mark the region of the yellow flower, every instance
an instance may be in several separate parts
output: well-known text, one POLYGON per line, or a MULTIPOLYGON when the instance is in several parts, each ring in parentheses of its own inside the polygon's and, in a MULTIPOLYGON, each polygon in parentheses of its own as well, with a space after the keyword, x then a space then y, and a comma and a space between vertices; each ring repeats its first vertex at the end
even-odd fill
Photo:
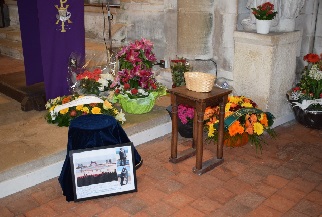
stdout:
POLYGON ((232 103, 238 104, 240 100, 240 98, 239 97, 235 97, 232 96, 229 98, 229 102, 232 103))
POLYGON ((257 122, 253 124, 254 128, 254 132, 258 135, 261 135, 263 133, 264 129, 263 125, 258 122, 257 122))
POLYGON ((241 106, 246 108, 250 108, 254 106, 250 103, 248 102, 245 102, 244 104, 243 102, 241 106))
POLYGON ((231 103, 226 103, 225 110, 225 112, 228 112, 230 109, 231 103))
POLYGON ((215 124, 212 123, 208 124, 209 128, 208 135, 208 137, 213 137, 214 135, 215 130, 214 125, 215 124))
POLYGON ((77 107, 76 105, 76 110, 81 111, 83 109, 83 105, 78 105, 77 107))
POLYGON ((101 114, 101 109, 98 107, 93 107, 91 110, 92 114, 101 114))
POLYGON ((112 104, 107 100, 105 100, 103 104, 103 108, 106 110, 111 109, 113 108, 112 104))
POLYGON ((113 112, 115 115, 119 114, 119 111, 115 108, 113 108, 113 112))
POLYGON ((65 114, 69 111, 69 108, 66 108, 61 110, 60 109, 59 113, 64 115, 65 114))
POLYGON ((55 105, 51 107, 50 107, 49 111, 53 111, 54 110, 56 106, 55 105))
POLYGON ((82 110, 82 112, 89 113, 89 111, 88 107, 83 107, 82 110))

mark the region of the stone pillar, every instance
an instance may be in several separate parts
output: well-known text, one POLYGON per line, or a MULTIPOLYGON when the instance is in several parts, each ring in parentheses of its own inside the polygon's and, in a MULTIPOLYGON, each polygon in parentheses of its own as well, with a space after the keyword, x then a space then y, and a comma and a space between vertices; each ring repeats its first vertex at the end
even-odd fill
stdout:
POLYGON ((296 57, 298 42, 301 36, 300 31, 289 32, 285 33, 272 33, 265 35, 247 32, 234 31, 235 48, 233 76, 234 74, 234 89, 238 95, 243 95, 252 99, 257 103, 260 109, 271 112, 276 117, 275 126, 282 124, 294 118, 293 114, 286 99, 286 92, 291 89, 295 79, 296 57))

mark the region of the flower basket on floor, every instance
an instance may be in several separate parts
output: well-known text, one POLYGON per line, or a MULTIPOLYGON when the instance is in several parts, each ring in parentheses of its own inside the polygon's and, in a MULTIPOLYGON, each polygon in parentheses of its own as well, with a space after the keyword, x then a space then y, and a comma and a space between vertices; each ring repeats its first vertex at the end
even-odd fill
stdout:
POLYGON ((292 90, 287 93, 287 98, 291 105, 296 119, 299 123, 307 127, 317 129, 322 129, 322 54, 320 55, 310 53, 304 56, 304 60, 308 62, 308 64, 303 70, 301 78, 298 84, 292 90))
POLYGON ((126 113, 141 114, 149 112, 153 108, 155 101, 158 97, 166 94, 166 88, 156 81, 154 74, 152 71, 152 67, 156 60, 154 53, 152 51, 153 45, 151 41, 145 39, 141 39, 129 44, 128 46, 123 47, 121 51, 116 55, 119 60, 120 70, 117 74, 113 82, 110 87, 114 90, 114 100, 119 102, 126 113))
MULTIPOLYGON (((276 137, 275 131, 271 127, 273 123, 274 116, 270 112, 265 112, 257 108, 257 104, 249 98, 242 96, 229 96, 228 101, 225 107, 225 115, 224 124, 225 128, 224 135, 224 145, 231 147, 236 147, 244 145, 248 142, 255 146, 256 150, 262 150, 262 143, 266 143, 263 137, 265 131, 270 137, 276 137)), ((218 140, 218 133, 219 113, 220 109, 218 105, 215 107, 207 107, 205 111, 204 119, 205 127, 205 131, 207 132, 208 136, 207 140, 216 141, 218 140)))

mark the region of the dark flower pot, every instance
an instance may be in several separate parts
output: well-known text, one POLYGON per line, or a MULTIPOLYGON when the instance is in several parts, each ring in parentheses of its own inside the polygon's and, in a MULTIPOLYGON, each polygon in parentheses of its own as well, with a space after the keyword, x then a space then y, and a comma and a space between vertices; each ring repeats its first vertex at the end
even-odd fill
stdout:
POLYGON ((315 129, 322 129, 322 112, 316 112, 304 110, 297 106, 294 106, 296 101, 292 100, 289 100, 289 96, 287 93, 287 99, 290 104, 291 104, 294 115, 296 120, 301 124, 307 127, 315 129))
MULTIPOLYGON (((177 122, 178 130, 179 133, 182 137, 187 138, 193 138, 193 122, 188 122, 187 124, 183 124, 178 117, 178 124, 177 122)), ((168 112, 171 118, 172 118, 171 114, 172 110, 172 107, 170 106, 169 105, 166 109, 168 112)))

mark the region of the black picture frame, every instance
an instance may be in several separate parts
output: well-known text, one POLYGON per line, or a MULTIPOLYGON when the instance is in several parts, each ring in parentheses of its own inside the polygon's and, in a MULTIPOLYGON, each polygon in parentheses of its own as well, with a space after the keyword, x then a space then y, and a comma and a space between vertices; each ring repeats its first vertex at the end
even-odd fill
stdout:
POLYGON ((69 153, 71 167, 74 195, 74 202, 96 198, 116 195, 128 193, 137 192, 137 187, 134 154, 134 147, 132 142, 128 143, 114 145, 98 147, 86 149, 72 150, 69 153), (120 159, 122 154, 121 150, 126 154, 126 159, 120 159))

